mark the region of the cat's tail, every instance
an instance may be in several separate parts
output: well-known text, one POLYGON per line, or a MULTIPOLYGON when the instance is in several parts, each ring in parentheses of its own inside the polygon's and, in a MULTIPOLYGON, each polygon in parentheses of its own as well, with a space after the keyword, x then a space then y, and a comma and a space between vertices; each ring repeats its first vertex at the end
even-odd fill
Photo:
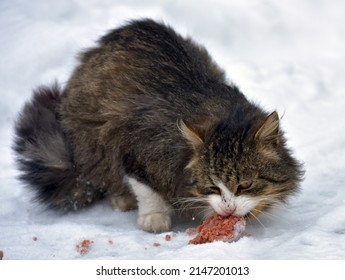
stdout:
POLYGON ((75 187, 78 175, 75 169, 71 147, 66 136, 63 132, 60 123, 60 116, 58 112, 58 108, 64 91, 56 84, 50 87, 42 86, 35 90, 31 101, 26 103, 15 124, 15 139, 13 147, 16 154, 17 162, 21 171, 20 179, 29 186, 35 190, 37 199, 51 207, 56 208, 70 209, 77 206, 77 200, 74 200, 71 193, 75 187))

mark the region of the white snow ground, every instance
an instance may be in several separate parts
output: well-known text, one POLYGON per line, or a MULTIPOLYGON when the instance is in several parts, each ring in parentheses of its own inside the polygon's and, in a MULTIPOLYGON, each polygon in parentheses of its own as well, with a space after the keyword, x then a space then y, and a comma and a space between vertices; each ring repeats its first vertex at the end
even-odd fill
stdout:
POLYGON ((344 118, 345 98, 345 2, 340 0, 292 0, 286 1, 260 0, 244 1, 240 0, 190 1, 181 0, 167 1, 133 1, 35 0, 1 0, 0 5, 0 113, 0 248, 4 253, 4 259, 345 259, 345 122, 344 118), (13 122, 22 105, 31 96, 31 88, 57 80, 64 84, 76 63, 75 56, 82 49, 94 45, 95 40, 107 30, 115 27, 127 20, 140 17, 150 17, 162 20, 170 24, 183 34, 189 34, 197 41, 205 45, 218 63, 227 71, 228 77, 236 83, 247 96, 271 110, 277 109, 283 117, 282 125, 288 136, 290 145, 299 159, 305 163, 306 176, 301 193, 290 201, 289 205, 260 217, 260 223, 254 221, 247 228, 252 235, 230 244, 219 242, 197 246, 187 245, 189 238, 184 232, 186 228, 196 224, 192 221, 175 221, 173 229, 178 234, 170 241, 164 241, 165 234, 151 234, 140 231, 136 226, 136 212, 123 213, 114 211, 105 203, 80 212, 63 215, 45 211, 31 202, 31 195, 15 178, 18 173, 15 168, 11 148, 13 122), (76 243, 88 238, 94 242, 89 253, 81 256, 76 250, 76 243), (152 246, 157 241, 161 246, 152 246))

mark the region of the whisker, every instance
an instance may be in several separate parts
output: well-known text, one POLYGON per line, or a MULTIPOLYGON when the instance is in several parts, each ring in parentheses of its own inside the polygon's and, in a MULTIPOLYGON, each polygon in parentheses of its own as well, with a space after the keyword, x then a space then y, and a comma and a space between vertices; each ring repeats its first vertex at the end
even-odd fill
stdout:
POLYGON ((266 229, 266 227, 264 225, 256 215, 251 211, 248 212, 254 217, 252 218, 254 218, 258 221, 263 228, 266 229))
POLYGON ((254 210, 259 213, 261 215, 266 216, 271 219, 278 219, 281 218, 277 215, 275 215, 271 213, 266 211, 262 211, 257 209, 254 210))
POLYGON ((195 206, 193 207, 187 207, 175 208, 173 209, 179 211, 188 210, 186 209, 191 210, 203 209, 206 207, 204 206, 195 206))
POLYGON ((185 197, 187 198, 182 198, 172 203, 172 205, 176 211, 183 212, 192 212, 194 215, 199 216, 207 216, 203 214, 206 213, 208 209, 208 205, 207 200, 206 198, 198 197, 185 197))
POLYGON ((287 205, 279 201, 269 199, 269 198, 265 199, 260 199, 258 205, 258 206, 262 206, 267 207, 270 209, 274 209, 283 210, 283 211, 292 213, 291 209, 288 208, 287 205))
POLYGON ((206 207, 203 207, 205 208, 198 213, 197 212, 197 216, 202 217, 204 219, 208 218, 208 217, 210 214, 210 208, 206 207))

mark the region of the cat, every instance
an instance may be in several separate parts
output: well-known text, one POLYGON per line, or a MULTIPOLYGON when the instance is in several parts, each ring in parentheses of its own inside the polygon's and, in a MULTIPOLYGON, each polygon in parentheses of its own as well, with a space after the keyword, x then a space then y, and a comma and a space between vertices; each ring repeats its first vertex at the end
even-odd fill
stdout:
POLYGON ((171 229, 172 213, 176 211, 182 215, 207 215, 215 211, 220 215, 254 217, 273 206, 287 201, 288 197, 298 192, 304 169, 287 147, 278 114, 274 112, 269 113, 247 99, 235 85, 227 81, 224 73, 211 58, 205 48, 193 41, 178 34, 168 25, 149 19, 131 21, 100 38, 97 46, 81 53, 78 65, 64 88, 56 84, 38 87, 34 92, 32 99, 25 104, 15 124, 14 150, 21 174, 20 178, 37 193, 37 199, 51 208, 73 211, 105 198, 113 208, 125 211, 138 208, 138 227, 147 232, 162 232, 171 229))

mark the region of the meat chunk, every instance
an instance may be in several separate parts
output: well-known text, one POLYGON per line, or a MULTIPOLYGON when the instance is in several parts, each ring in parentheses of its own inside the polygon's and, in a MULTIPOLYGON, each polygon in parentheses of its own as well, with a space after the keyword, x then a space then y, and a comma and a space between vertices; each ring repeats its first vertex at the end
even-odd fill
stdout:
POLYGON ((196 230, 198 234, 195 238, 189 241, 189 244, 200 244, 207 243, 215 241, 221 241, 228 242, 237 241, 243 234, 245 229, 246 223, 245 219, 242 217, 228 216, 230 217, 224 217, 215 213, 205 220, 196 230))

